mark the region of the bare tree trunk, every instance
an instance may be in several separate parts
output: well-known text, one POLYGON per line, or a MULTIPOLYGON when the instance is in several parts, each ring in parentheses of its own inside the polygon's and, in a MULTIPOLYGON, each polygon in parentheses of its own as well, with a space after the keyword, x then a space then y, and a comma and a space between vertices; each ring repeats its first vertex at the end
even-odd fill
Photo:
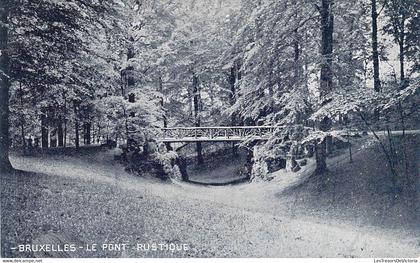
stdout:
POLYGON ((95 144, 96 134, 95 125, 96 124, 92 123, 91 128, 91 143, 94 144, 95 144))
POLYGON ((166 128, 167 128, 168 124, 167 123, 167 118, 164 110, 164 106, 163 89, 163 83, 162 76, 159 76, 159 91, 162 95, 161 101, 160 101, 162 112, 163 110, 163 127, 166 128))
POLYGON ((92 124, 91 123, 87 123, 87 144, 90 145, 92 141, 91 138, 92 138, 91 131, 92 124))
MULTIPOLYGON (((229 80, 230 92, 231 90, 229 101, 230 99, 230 104, 231 106, 235 104, 236 100, 236 88, 237 68, 238 68, 236 62, 234 62, 230 70, 229 80)), ((237 148, 234 142, 232 144, 232 151, 233 155, 237 155, 238 153, 237 148)), ((235 126, 236 122, 236 119, 234 114, 231 115, 231 119, 230 121, 232 126, 235 126)))
POLYGON ((50 133, 50 147, 55 147, 53 148, 57 147, 57 128, 53 127, 53 128, 50 133))
POLYGON ((48 127, 47 120, 46 109, 43 109, 41 115, 41 142, 42 148, 48 148, 49 145, 48 140, 49 129, 48 127))
POLYGON ((325 172, 327 168, 326 161, 326 146, 325 137, 320 143, 316 144, 315 145, 316 166, 315 174, 321 174, 325 172))
POLYGON ((27 148, 26 144, 25 133, 24 124, 22 120, 21 125, 21 136, 23 151, 26 152, 26 148, 27 148))
POLYGON ((101 138, 102 134, 101 135, 102 129, 101 127, 98 123, 97 127, 98 125, 97 136, 97 143, 101 143, 102 142, 101 138))
POLYGON ((66 147, 67 145, 67 117, 68 119, 67 112, 68 114, 67 109, 67 105, 66 94, 64 91, 63 95, 64 103, 64 122, 63 120, 64 127, 64 131, 63 146, 66 147))
POLYGON ((320 93, 321 99, 327 95, 332 91, 333 81, 332 63, 333 41, 333 17, 332 10, 333 0, 321 0, 322 4, 320 11, 321 15, 321 33, 322 37, 321 42, 321 50, 322 60, 320 78, 320 93))
POLYGON ((241 61, 237 61, 236 64, 236 71, 237 79, 237 83, 241 81, 242 77, 241 65, 242 65, 241 61))
POLYGON ((79 124, 79 109, 80 103, 76 101, 73 101, 73 106, 75 118, 75 146, 77 150, 80 146, 79 129, 80 129, 79 124))
POLYGON ((86 145, 90 145, 91 143, 91 123, 86 123, 82 126, 84 126, 84 144, 86 145))
POLYGON ((405 19, 403 19, 401 25, 402 26, 399 41, 399 52, 400 70, 400 75, 401 87, 402 89, 406 87, 405 71, 405 67, 404 65, 405 61, 404 54, 405 34, 404 27, 405 19))
POLYGON ((67 138, 68 134, 67 127, 67 119, 65 119, 64 122, 64 140, 63 142, 65 148, 67 145, 67 138))
POLYGON ((328 136, 327 135, 325 139, 326 141, 326 152, 327 156, 332 154, 333 150, 333 144, 332 137, 333 136, 329 135, 328 136))
POLYGON ((295 84, 297 84, 299 80, 302 73, 302 65, 299 63, 300 59, 301 52, 300 43, 300 39, 298 29, 295 29, 293 34, 294 34, 293 46, 294 50, 294 78, 295 84))
POLYGON ((61 117, 60 117, 57 123, 57 131, 58 145, 59 147, 63 147, 64 145, 64 141, 63 126, 63 122, 61 117))
POLYGON ((353 159, 352 148, 352 144, 351 144, 349 132, 347 132, 347 141, 349 148, 349 162, 352 163, 353 163, 353 159))
POLYGON ((375 92, 380 92, 381 90, 380 73, 379 62, 378 41, 377 30, 378 32, 377 22, 377 18, 378 16, 376 4, 378 2, 375 0, 371 0, 371 8, 372 30, 372 46, 373 66, 374 88, 375 92))
POLYGON ((24 152, 26 152, 26 148, 27 148, 26 144, 25 135, 25 117, 23 112, 24 108, 23 95, 22 83, 23 82, 19 81, 19 90, 20 104, 21 116, 21 136, 22 144, 24 152))
POLYGON ((76 118, 75 125, 75 146, 77 150, 80 146, 79 130, 79 122, 76 118))
MULTIPOLYGON (((200 100, 200 93, 198 79, 197 75, 194 72, 193 77, 193 90, 192 88, 193 95, 194 115, 194 121, 195 127, 200 127, 201 125, 200 112, 200 104, 199 106, 200 100)), ((197 142, 196 145, 197 154, 197 158, 198 164, 203 164, 204 162, 203 156, 202 153, 202 146, 201 142, 197 142)))
POLYGON ((235 102, 236 86, 235 88, 236 82, 236 67, 234 62, 234 65, 231 66, 229 78, 229 84, 231 93, 230 94, 229 99, 230 101, 230 105, 233 105, 235 102))
MULTIPOLYGON (((315 173, 318 174, 322 174, 326 172, 327 166, 326 162, 327 152, 327 140, 328 136, 327 136, 321 140, 321 142, 315 144, 316 167, 315 173)), ((319 126, 320 130, 325 131, 329 130, 331 126, 331 120, 327 117, 323 117, 325 118, 321 121, 319 126)))
POLYGON ((0 141, 0 172, 9 171, 13 169, 9 159, 9 149, 10 145, 9 130, 9 98, 10 78, 9 80, 10 67, 8 49, 8 23, 9 5, 9 1, 5 0, 1 0, 0 3, 0 73, 0 141))
MULTIPOLYGON (((333 81, 332 66, 333 37, 333 17, 332 10, 333 0, 321 0, 321 6, 320 10, 321 18, 321 50, 322 60, 320 76, 320 99, 323 100, 332 90, 333 81)), ((316 174, 322 174, 326 171, 327 167, 326 162, 326 139, 324 138, 316 147, 316 174)), ((324 117, 324 118, 319 124, 319 129, 322 131, 328 131, 331 127, 331 121, 328 117, 324 117)))
MULTIPOLYGON (((293 34, 294 34, 293 46, 294 50, 294 76, 292 85, 301 90, 307 86, 303 86, 302 80, 301 76, 303 75, 303 67, 301 57, 302 50, 301 49, 301 44, 300 37, 298 29, 295 29, 293 34)), ((296 123, 301 123, 301 118, 300 114, 299 114, 296 119, 296 123)))
POLYGON ((129 121, 127 112, 125 106, 123 106, 123 113, 125 128, 125 132, 126 142, 128 146, 128 144, 130 131, 129 130, 129 121))
MULTIPOLYGON (((163 128, 167 128, 168 127, 168 123, 166 114, 164 106, 165 106, 163 94, 163 81, 162 76, 159 76, 159 91, 162 95, 161 102, 160 100, 161 107, 163 114, 162 119, 163 117, 163 128)), ((172 150, 171 144, 166 142, 165 145, 167 150, 170 151, 172 150)))

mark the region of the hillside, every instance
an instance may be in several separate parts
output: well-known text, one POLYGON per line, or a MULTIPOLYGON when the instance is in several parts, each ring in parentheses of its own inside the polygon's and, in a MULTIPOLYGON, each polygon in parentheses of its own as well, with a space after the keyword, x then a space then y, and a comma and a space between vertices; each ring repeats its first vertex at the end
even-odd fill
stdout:
MULTIPOLYGON (((67 156, 53 155, 44 155, 36 157, 13 157, 13 164, 24 172, 2 176, 2 237, 5 256, 34 256, 31 254, 22 254, 9 249, 21 243, 29 243, 49 233, 70 236, 82 243, 125 242, 129 243, 166 241, 188 243, 192 249, 184 254, 164 252, 145 253, 137 251, 85 253, 77 256, 147 257, 154 256, 208 256, 347 257, 415 257, 419 252, 418 233, 418 194, 412 199, 402 198, 392 199, 389 193, 377 189, 387 189, 386 168, 380 155, 372 155, 378 145, 372 142, 368 147, 356 147, 353 164, 349 164, 344 154, 330 160, 329 181, 325 189, 319 191, 318 180, 310 176, 313 162, 297 174, 278 171, 271 182, 220 186, 205 186, 182 183, 170 184, 127 174, 121 165, 113 161, 111 152, 98 150, 97 154, 67 156), (377 184, 377 179, 384 183, 377 184)), ((417 143, 417 136, 411 136, 410 143, 417 143)))

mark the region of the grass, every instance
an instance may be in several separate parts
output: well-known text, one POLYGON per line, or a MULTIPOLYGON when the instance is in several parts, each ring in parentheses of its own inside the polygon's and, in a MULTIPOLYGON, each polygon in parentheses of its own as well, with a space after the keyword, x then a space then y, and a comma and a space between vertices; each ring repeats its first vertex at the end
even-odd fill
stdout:
MULTIPOLYGON (((329 180, 325 188, 320 191, 318 178, 307 176, 313 164, 311 160, 300 173, 276 173, 276 178, 270 182, 220 186, 216 187, 186 184, 167 184, 127 174, 121 166, 113 160, 113 152, 90 147, 81 153, 42 154, 32 157, 13 156, 12 161, 15 166, 28 172, 19 171, 1 176, 2 256, 11 257, 33 257, 33 253, 21 253, 10 249, 20 244, 30 244, 50 235, 60 235, 84 244, 101 243, 173 242, 190 244, 191 250, 181 253, 159 252, 144 252, 133 250, 73 254, 74 257, 233 257, 309 257, 397 257, 418 255, 420 243, 413 243, 418 235, 418 199, 393 198, 386 190, 389 185, 388 173, 376 144, 364 141, 355 146, 354 163, 349 164, 346 153, 329 159, 329 180)), ((418 138, 410 138, 410 145, 416 145, 418 138)), ((409 156, 417 158, 415 146, 409 156)))

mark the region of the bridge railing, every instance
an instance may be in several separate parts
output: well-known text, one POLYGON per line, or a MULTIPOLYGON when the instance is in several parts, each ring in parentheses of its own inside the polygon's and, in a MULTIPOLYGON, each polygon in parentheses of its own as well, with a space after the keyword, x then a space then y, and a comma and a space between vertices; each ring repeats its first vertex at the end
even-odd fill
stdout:
POLYGON ((227 140, 243 140, 250 137, 254 139, 267 140, 277 129, 282 128, 279 126, 238 126, 234 127, 186 127, 164 128, 162 129, 163 133, 163 141, 184 140, 227 140))

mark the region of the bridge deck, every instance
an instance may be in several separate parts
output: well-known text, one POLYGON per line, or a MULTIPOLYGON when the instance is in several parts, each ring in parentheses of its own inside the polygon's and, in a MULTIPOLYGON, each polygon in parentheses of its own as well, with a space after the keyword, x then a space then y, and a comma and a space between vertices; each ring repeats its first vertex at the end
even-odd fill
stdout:
POLYGON ((235 142, 243 141, 248 139, 257 140, 268 140, 274 133, 278 129, 282 126, 238 126, 236 127, 186 127, 166 128, 162 129, 163 133, 163 136, 160 141, 163 142, 235 142))

